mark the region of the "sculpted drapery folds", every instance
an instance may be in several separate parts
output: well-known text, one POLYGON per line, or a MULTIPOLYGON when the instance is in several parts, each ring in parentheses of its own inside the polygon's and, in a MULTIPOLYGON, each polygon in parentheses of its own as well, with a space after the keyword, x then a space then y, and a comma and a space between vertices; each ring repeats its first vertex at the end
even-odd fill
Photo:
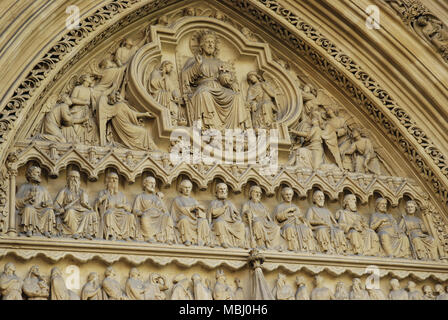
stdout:
POLYGON ((120 284, 115 278, 116 274, 114 269, 110 266, 109 265, 104 273, 105 277, 102 283, 103 297, 104 300, 130 300, 122 289, 120 284))
POLYGON ((235 129, 239 128, 244 129, 250 116, 246 111, 245 101, 239 91, 234 87, 220 81, 220 68, 222 72, 226 63, 217 58, 218 50, 218 40, 217 36, 213 31, 207 30, 202 30, 199 35, 199 48, 194 57, 190 58, 185 64, 182 71, 182 79, 184 87, 184 94, 190 95, 191 111, 193 121, 200 120, 205 128, 212 128, 220 130, 225 129, 235 129))
POLYGON ((339 280, 336 284, 334 296, 335 298, 335 300, 349 300, 349 293, 347 287, 344 282, 340 281, 339 280))
POLYGON ((51 281, 50 285, 51 291, 51 300, 79 300, 80 298, 72 291, 68 289, 67 288, 65 284, 65 280, 63 279, 62 274, 59 268, 55 267, 51 269, 51 281))
POLYGON ((294 194, 293 189, 286 187, 282 189, 281 194, 283 202, 276 206, 273 213, 274 217, 281 227, 281 234, 288 244, 288 249, 292 251, 316 251, 317 247, 311 227, 298 206, 292 203, 292 199, 294 194))
POLYGON ((187 245, 196 244, 200 246, 207 245, 210 241, 210 217, 207 217, 204 207, 196 200, 190 196, 193 186, 190 180, 185 179, 180 183, 179 188, 180 196, 176 197, 172 203, 171 212, 171 216, 175 222, 180 235, 181 242, 187 245))
POLYGON ((347 155, 352 155, 353 159, 353 168, 351 171, 370 174, 381 174, 381 172, 378 158, 374 150, 371 140, 367 138, 362 136, 359 128, 354 128, 352 131, 353 141, 351 145, 341 153, 343 158, 347 155))
POLYGON ((276 300, 294 300, 294 293, 293 289, 290 285, 286 283, 286 278, 284 274, 279 273, 275 284, 273 289, 272 294, 276 300))
POLYGON ((50 238, 53 233, 56 225, 56 220, 54 212, 52 208, 53 202, 49 193, 45 187, 40 185, 41 181, 41 169, 34 165, 29 167, 26 173, 26 178, 28 182, 22 185, 19 189, 16 195, 16 207, 21 218, 20 224, 28 237, 39 232, 50 238))
POLYGON ((189 281, 187 277, 183 274, 178 274, 172 281, 174 286, 173 287, 172 291, 171 300, 193 300, 193 296, 189 288, 188 289, 189 283, 189 281))
POLYGON ((381 242, 382 247, 387 255, 393 257, 410 257, 411 253, 409 239, 403 231, 398 225, 396 220, 392 215, 387 213, 387 200, 383 198, 377 198, 375 205, 377 211, 370 216, 370 227, 377 232, 378 235, 381 242))
POLYGON ((124 194, 118 190, 119 182, 119 176, 114 172, 109 172, 106 177, 106 189, 101 191, 98 196, 95 206, 96 210, 103 219, 103 233, 106 240, 111 239, 113 240, 118 239, 123 239, 127 240, 137 238, 138 227, 134 216, 131 212, 131 208, 124 194))
POLYGON ((113 91, 108 97, 104 96, 101 96, 98 108, 99 115, 100 137, 104 146, 107 137, 108 142, 114 142, 122 144, 128 148, 140 150, 156 150, 157 148, 151 136, 151 132, 144 127, 140 121, 143 118, 154 118, 153 114, 149 112, 140 112, 134 111, 122 97, 118 91, 113 91))
POLYGON ((342 162, 340 149, 345 146, 343 146, 347 140, 347 130, 346 120, 342 117, 339 116, 336 107, 332 106, 328 106, 325 113, 327 118, 324 131, 322 137, 333 158, 331 161, 336 162, 337 166, 341 169, 345 168, 342 162))
POLYGON ((310 300, 310 296, 307 289, 305 280, 303 276, 297 276, 295 282, 297 286, 295 297, 296 300, 310 300))
POLYGON ((411 242, 411 250, 413 250, 418 259, 430 260, 434 260, 438 259, 438 254, 436 245, 435 240, 432 236, 428 234, 428 229, 422 219, 414 215, 417 210, 417 205, 415 201, 410 200, 406 204, 406 215, 402 215, 402 217, 399 223, 399 227, 403 230, 409 238, 411 242))
POLYGON ((148 282, 144 284, 146 284, 147 291, 146 292, 146 296, 148 300, 166 300, 166 296, 165 291, 168 290, 168 285, 166 277, 159 275, 161 274, 155 273, 151 273, 148 282))
POLYGON ((313 200, 314 206, 307 209, 306 218, 309 222, 315 231, 315 236, 320 247, 323 252, 344 254, 348 248, 344 232, 339 228, 335 219, 330 211, 324 207, 325 203, 325 196, 323 192, 318 190, 313 193, 313 200))
POLYGON ((59 143, 74 142, 73 140, 76 135, 74 124, 78 125, 88 121, 88 117, 77 119, 74 118, 71 111, 72 101, 68 94, 63 94, 58 102, 50 111, 45 114, 42 124, 41 131, 41 136, 43 139, 59 143))
POLYGON ((247 82, 249 83, 249 87, 247 95, 247 102, 253 115, 252 122, 254 128, 270 129, 277 119, 278 105, 276 99, 276 94, 275 90, 270 83, 266 82, 257 72, 252 71, 247 74, 247 82))
POLYGON ((203 283, 201 276, 197 273, 194 273, 191 278, 193 285, 193 294, 194 300, 213 300, 212 293, 210 289, 203 283))
POLYGON ((81 300, 102 300, 103 298, 103 294, 101 284, 100 284, 98 275, 96 272, 92 272, 88 275, 87 282, 83 287, 81 293, 81 300))
POLYGON ((291 129, 290 131, 300 137, 304 137, 304 144, 303 148, 298 149, 296 152, 300 153, 301 157, 305 158, 305 163, 311 164, 312 169, 316 170, 320 168, 323 162, 324 151, 323 144, 323 135, 324 133, 322 120, 320 114, 316 112, 312 113, 311 126, 307 131, 299 131, 291 129))
POLYGON ((70 170, 67 176, 67 186, 58 193, 54 202, 55 210, 60 217, 61 221, 60 225, 61 233, 67 235, 71 235, 75 238, 79 238, 81 236, 91 239, 94 237, 99 237, 99 218, 96 212, 90 206, 87 192, 80 188, 80 173, 75 170, 70 170))
POLYGON ((350 300, 370 300, 369 294, 368 293, 366 289, 364 289, 361 279, 357 278, 354 278, 352 281, 352 288, 350 292, 350 300))
POLYGON ((126 294, 129 299, 132 300, 148 300, 147 293, 147 289, 144 283, 140 278, 140 273, 138 269, 136 268, 132 268, 129 273, 129 277, 126 282, 125 289, 126 294))
POLYGON ((324 280, 321 275, 316 275, 314 279, 315 286, 311 293, 311 300, 335 300, 335 296, 334 295, 329 288, 325 287, 323 282, 324 280))
POLYGON ((391 287, 391 291, 389 293, 389 300, 408 300, 409 298, 408 293, 404 288, 400 288, 400 284, 398 280, 394 278, 389 281, 391 287))
POLYGON ((272 219, 269 212, 261 202, 262 189, 258 186, 252 186, 249 191, 249 201, 243 204, 242 213, 244 220, 248 224, 251 240, 255 240, 255 243, 252 243, 251 246, 257 245, 255 246, 262 248, 274 249, 279 247, 280 233, 280 228, 272 219))
POLYGON ((16 268, 13 263, 6 263, 4 267, 4 272, 0 276, 0 293, 2 297, 2 300, 22 300, 22 289, 23 281, 15 274, 16 268))
POLYGON ((140 194, 135 198, 132 212, 138 217, 140 217, 140 227, 142 235, 145 241, 153 242, 156 241, 171 244, 175 242, 174 223, 172 218, 158 194, 155 192, 156 182, 155 177, 149 176, 143 180, 143 186, 144 192, 140 194))
POLYGON ((380 252, 380 244, 378 236, 373 230, 368 227, 368 222, 357 212, 356 196, 352 194, 348 194, 344 196, 343 205, 343 209, 338 210, 336 213, 336 218, 338 219, 338 223, 340 227, 344 232, 349 240, 354 254, 363 255, 378 255, 380 252))
POLYGON ((233 300, 233 292, 231 288, 226 282, 226 277, 223 270, 222 269, 218 269, 216 273, 216 281, 213 292, 213 296, 214 300, 233 300))
POLYGON ((93 109, 95 105, 94 100, 93 88, 94 80, 92 76, 88 74, 85 74, 80 77, 80 84, 74 87, 70 97, 72 103, 71 112, 74 122, 73 127, 74 131, 69 131, 74 135, 66 137, 67 141, 73 143, 96 144, 99 142, 98 133, 98 127, 93 115, 93 109))
POLYGON ((208 215, 211 216, 213 222, 212 227, 219 245, 225 248, 230 247, 246 247, 245 227, 241 219, 239 212, 231 201, 227 200, 228 194, 228 186, 224 183, 220 183, 216 185, 216 199, 211 201, 208 211, 208 215))
POLYGON ((48 300, 50 293, 49 287, 47 283, 40 273, 39 266, 35 265, 30 268, 27 276, 24 280, 22 289, 24 294, 28 300, 48 300))
POLYGON ((151 72, 148 84, 149 91, 156 101, 169 110, 171 119, 172 126, 185 125, 186 121, 181 111, 179 106, 181 99, 179 90, 174 87, 169 78, 173 69, 173 63, 165 60, 160 63, 160 65, 156 66, 152 72, 151 72))

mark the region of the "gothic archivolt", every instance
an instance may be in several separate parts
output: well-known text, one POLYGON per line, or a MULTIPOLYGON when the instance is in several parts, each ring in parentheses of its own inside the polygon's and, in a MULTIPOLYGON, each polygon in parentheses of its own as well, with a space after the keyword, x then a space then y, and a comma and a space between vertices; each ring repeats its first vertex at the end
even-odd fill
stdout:
MULTIPOLYGON (((444 215, 416 180, 400 175, 405 169, 389 162, 391 157, 376 136, 328 91, 308 75, 304 75, 299 67, 260 35, 209 4, 179 8, 130 31, 114 41, 102 43, 98 52, 77 65, 76 71, 59 80, 32 113, 37 118, 23 127, 8 154, 1 190, 2 213, 0 217, 4 246, 11 240, 26 243, 30 252, 4 250, 4 255, 42 255, 55 257, 43 247, 57 247, 58 241, 68 241, 72 254, 79 259, 88 254, 89 243, 107 243, 116 255, 126 256, 126 250, 158 250, 180 257, 184 251, 204 253, 204 263, 217 271, 214 286, 197 273, 187 276, 179 274, 169 282, 164 275, 153 273, 143 281, 137 268, 131 269, 124 287, 117 281, 112 267, 106 267, 101 285, 98 273, 90 272, 81 293, 66 289, 60 270, 54 267, 47 282, 32 266, 23 281, 14 275, 14 265, 8 264, 2 277, 14 284, 6 297, 66 299, 76 298, 143 299, 236 299, 244 297, 270 299, 403 299, 412 295, 427 299, 432 294, 423 282, 423 293, 415 292, 416 283, 410 280, 405 291, 393 276, 428 278, 423 272, 443 280, 443 266, 446 260, 446 227, 444 215), (337 283, 334 292, 323 284, 323 278, 314 269, 313 289, 308 293, 300 276, 296 280, 297 292, 287 282, 284 274, 278 273, 271 289, 261 270, 275 270, 282 265, 281 260, 290 255, 288 269, 295 272, 301 259, 330 259, 329 271, 338 274, 338 256, 357 263, 358 267, 342 267, 343 272, 359 273, 357 269, 375 263, 385 266, 391 292, 368 292, 358 278, 351 279, 352 290, 348 291, 346 281, 337 283), (254 292, 246 293, 236 277, 234 286, 228 286, 217 254, 228 251, 233 260, 245 261, 250 248, 249 266, 253 269, 254 292), (242 133, 240 143, 233 148, 242 155, 243 163, 223 164, 222 151, 226 148, 224 136, 228 129, 242 133), (213 156, 208 163, 173 160, 172 154, 195 159, 194 136, 198 129, 203 140, 198 150, 213 156), (260 149, 259 139, 272 136, 278 131, 278 154, 268 146, 261 155, 251 151, 260 149), (270 172, 276 159, 279 167, 270 172), (184 136, 172 139, 176 133, 184 136)), ((182 257, 184 265, 194 265, 202 259, 182 257)), ((227 262, 239 271, 246 263, 227 262)), ((446 293, 437 285, 438 298, 446 293)), ((156 264, 164 259, 152 258, 156 264)))

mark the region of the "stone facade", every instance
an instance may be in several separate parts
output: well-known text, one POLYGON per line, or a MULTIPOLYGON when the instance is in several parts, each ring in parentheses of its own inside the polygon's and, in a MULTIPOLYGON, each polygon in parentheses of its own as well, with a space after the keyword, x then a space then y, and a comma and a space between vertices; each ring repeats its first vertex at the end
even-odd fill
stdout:
MULTIPOLYGON (((14 93, 4 92, 1 102, 0 155, 3 162, 0 183, 0 252, 4 266, 0 287, 2 299, 111 299, 166 300, 297 299, 445 299, 446 294, 448 248, 447 235, 447 187, 445 147, 446 134, 435 135, 446 124, 427 127, 419 106, 398 106, 392 95, 397 84, 372 72, 372 63, 363 56, 355 63, 339 36, 315 29, 313 20, 322 17, 322 5, 291 4, 287 1, 159 1, 119 0, 88 11, 76 29, 65 29, 62 39, 48 47, 45 55, 22 80, 17 79, 14 93), (314 11, 313 19, 300 13, 314 11)), ((437 49, 427 48, 433 54, 443 54, 429 66, 447 68, 443 48, 445 26, 425 8, 410 24, 437 49), (422 21, 438 27, 438 33, 429 32, 422 21)), ((406 28, 392 18, 390 6, 402 15, 417 2, 378 1, 379 8, 387 13, 380 33, 382 37, 394 27, 406 28)), ((444 78, 434 71, 437 86, 433 99, 438 105, 447 98, 437 92, 444 78)), ((405 80, 397 95, 401 100, 407 84, 405 80)), ((335 10, 344 10, 344 4, 337 4, 335 10)), ((4 77, 5 87, 12 77, 4 77)), ((430 76, 422 72, 417 79, 430 76)), ((429 111, 439 112, 435 104, 429 111)), ((83 0, 79 8, 87 10, 83 0)))

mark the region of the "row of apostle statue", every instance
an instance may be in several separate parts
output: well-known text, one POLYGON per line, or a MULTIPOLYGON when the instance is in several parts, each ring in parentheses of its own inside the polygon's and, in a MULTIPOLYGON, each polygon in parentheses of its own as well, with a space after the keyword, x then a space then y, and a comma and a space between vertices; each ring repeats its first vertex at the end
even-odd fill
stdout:
MULTIPOLYGON (((144 280, 138 268, 131 268, 127 279, 124 288, 117 279, 117 274, 112 266, 107 267, 102 282, 97 272, 88 273, 87 281, 81 289, 80 296, 67 287, 61 271, 58 267, 53 267, 49 279, 41 274, 39 266, 33 264, 23 281, 16 273, 16 266, 12 263, 6 263, 0 277, 0 293, 3 300, 78 300, 240 300, 247 299, 246 293, 239 278, 234 278, 235 288, 229 285, 225 273, 221 268, 217 270, 214 284, 207 278, 203 279, 200 274, 194 273, 190 278, 182 273, 178 274, 169 282, 167 277, 155 272, 149 274, 148 280, 144 280)), ((324 284, 324 278, 320 275, 314 276, 314 288, 309 292, 304 276, 297 276, 295 282, 296 290, 288 283, 285 274, 279 273, 272 289, 270 298, 277 300, 448 300, 448 294, 443 284, 435 284, 435 293, 431 285, 424 285, 422 290, 418 289, 415 282, 409 280, 406 288, 401 288, 398 279, 393 278, 389 281, 390 289, 387 296, 381 288, 366 288, 360 278, 353 278, 350 290, 346 284, 341 281, 337 282, 334 292, 324 284)))
POLYGON ((262 189, 255 185, 250 188, 248 200, 239 211, 228 197, 229 187, 224 183, 217 183, 215 192, 216 198, 210 202, 207 208, 191 196, 193 184, 189 179, 182 180, 179 186, 179 194, 172 202, 170 211, 164 203, 162 194, 156 191, 156 179, 150 175, 143 180, 143 192, 137 195, 131 207, 125 196, 119 189, 119 176, 113 171, 106 174, 106 188, 99 193, 92 207, 87 192, 80 187, 80 173, 76 170, 68 170, 66 185, 53 200, 48 191, 41 183, 41 168, 32 164, 26 171, 27 183, 21 185, 16 195, 16 206, 20 222, 21 233, 26 235, 61 236, 77 238, 117 240, 140 240, 151 242, 217 247, 254 248, 303 252, 337 254, 347 254, 435 260, 439 258, 437 244, 424 220, 417 216, 417 203, 411 200, 406 203, 406 213, 403 213, 399 222, 387 210, 387 199, 379 198, 375 202, 376 211, 368 218, 358 212, 356 195, 350 194, 345 195, 342 208, 333 213, 326 208, 324 192, 317 190, 313 193, 313 205, 304 212, 293 202, 294 191, 287 186, 281 190, 282 200, 271 213, 262 202, 262 189))

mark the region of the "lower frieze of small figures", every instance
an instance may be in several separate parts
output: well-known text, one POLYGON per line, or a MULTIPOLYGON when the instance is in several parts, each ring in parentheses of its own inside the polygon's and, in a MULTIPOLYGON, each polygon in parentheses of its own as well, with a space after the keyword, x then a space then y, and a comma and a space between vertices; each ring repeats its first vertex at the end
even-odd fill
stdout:
MULTIPOLYGON (((17 275, 15 263, 9 262, 3 266, 3 271, 0 276, 0 292, 2 300, 234 300, 257 299, 253 292, 255 279, 251 279, 252 273, 245 271, 248 275, 241 279, 235 276, 230 282, 223 268, 217 269, 214 275, 214 279, 194 271, 181 272, 169 277, 158 272, 149 272, 145 275, 136 267, 130 268, 127 274, 119 274, 113 266, 106 267, 103 272, 87 272, 84 284, 77 289, 68 289, 67 282, 60 268, 56 266, 51 267, 50 275, 44 275, 38 265, 31 265, 23 278, 17 275)), ((287 275, 276 272, 271 274, 272 281, 265 281, 265 299, 282 300, 448 300, 447 285, 440 283, 416 282, 412 279, 399 280, 392 277, 374 281, 368 277, 352 277, 348 276, 340 278, 322 274, 310 275, 304 273, 287 275)))

